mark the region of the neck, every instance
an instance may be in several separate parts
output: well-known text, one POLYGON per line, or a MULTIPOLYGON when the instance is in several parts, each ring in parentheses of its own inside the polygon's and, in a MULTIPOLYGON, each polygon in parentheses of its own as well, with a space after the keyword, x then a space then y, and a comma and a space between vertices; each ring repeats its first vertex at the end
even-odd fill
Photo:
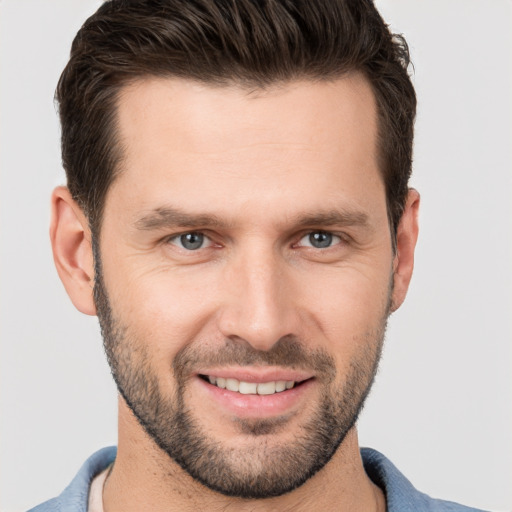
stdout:
POLYGON ((296 512, 334 510, 345 512, 369 511, 384 512, 386 508, 384 495, 380 489, 374 485, 365 473, 359 449, 356 428, 352 429, 327 465, 300 487, 282 496, 259 500, 235 498, 225 496, 209 489, 196 481, 157 447, 142 429, 128 410, 120 411, 118 454, 112 470, 105 484, 103 498, 104 512, 131 512, 146 510, 171 512, 176 511, 184 512, 201 510, 218 511, 246 511, 263 512, 292 510, 296 512))

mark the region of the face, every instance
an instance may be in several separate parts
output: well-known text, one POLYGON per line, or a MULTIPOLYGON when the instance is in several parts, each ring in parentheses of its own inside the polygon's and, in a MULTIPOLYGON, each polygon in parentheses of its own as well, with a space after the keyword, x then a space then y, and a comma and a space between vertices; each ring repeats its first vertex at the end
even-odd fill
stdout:
POLYGON ((147 80, 126 87, 119 100, 119 128, 124 151, 122 170, 107 194, 100 238, 96 242, 95 298, 109 361, 122 397, 157 445, 199 482, 227 495, 257 498, 280 495, 298 486, 327 464, 355 422, 376 370, 392 296, 393 258, 384 187, 377 165, 375 103, 370 87, 362 77, 355 75, 328 83, 299 82, 254 93, 234 87, 217 88, 171 79, 147 80))

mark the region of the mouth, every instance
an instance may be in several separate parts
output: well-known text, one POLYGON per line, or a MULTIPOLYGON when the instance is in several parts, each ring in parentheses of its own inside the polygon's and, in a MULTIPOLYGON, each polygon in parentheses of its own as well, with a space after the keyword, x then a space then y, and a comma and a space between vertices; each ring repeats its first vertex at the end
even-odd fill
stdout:
POLYGON ((309 372, 285 369, 273 368, 262 369, 258 368, 231 368, 215 369, 211 368, 196 374, 199 393, 204 393, 202 400, 206 400, 205 405, 210 404, 215 409, 239 418, 261 419, 287 415, 300 410, 308 401, 307 397, 318 387, 314 385, 317 378, 309 372))
POLYGON ((247 382, 232 378, 225 378, 212 375, 200 375, 200 378, 219 388, 245 395, 271 395, 289 390, 306 381, 295 381, 291 380, 287 381, 283 380, 260 382, 247 382))

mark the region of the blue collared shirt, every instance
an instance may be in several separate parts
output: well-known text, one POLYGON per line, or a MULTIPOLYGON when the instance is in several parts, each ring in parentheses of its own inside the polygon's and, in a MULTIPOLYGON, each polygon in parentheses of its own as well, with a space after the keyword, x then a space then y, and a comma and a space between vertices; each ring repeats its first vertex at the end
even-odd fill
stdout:
MULTIPOLYGON (((387 506, 387 512, 484 512, 479 509, 466 507, 455 503, 431 498, 427 495, 416 490, 411 484, 386 457, 375 450, 364 447, 361 452, 365 469, 372 481, 382 489, 386 496, 387 506)), ((70 484, 66 488, 61 495, 33 508, 29 512, 87 512, 88 499, 90 484, 94 477, 110 465, 116 459, 116 447, 107 447, 95 453, 86 461, 70 484)))

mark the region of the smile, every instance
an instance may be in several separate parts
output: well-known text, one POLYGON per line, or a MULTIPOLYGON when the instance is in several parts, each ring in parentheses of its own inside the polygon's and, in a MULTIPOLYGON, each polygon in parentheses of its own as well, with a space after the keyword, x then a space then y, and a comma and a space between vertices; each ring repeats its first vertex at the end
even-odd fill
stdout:
POLYGON ((207 375, 202 377, 213 385, 219 388, 246 395, 252 394, 255 395, 270 395, 291 389, 296 385, 296 381, 284 381, 284 380, 264 382, 248 382, 242 381, 232 378, 225 378, 207 375))
POLYGON ((231 368, 215 369, 211 368, 196 374, 199 393, 206 393, 198 395, 215 409, 220 408, 221 415, 227 414, 231 417, 261 419, 287 415, 298 412, 307 402, 307 398, 317 388, 315 376, 309 372, 278 368, 231 368))

